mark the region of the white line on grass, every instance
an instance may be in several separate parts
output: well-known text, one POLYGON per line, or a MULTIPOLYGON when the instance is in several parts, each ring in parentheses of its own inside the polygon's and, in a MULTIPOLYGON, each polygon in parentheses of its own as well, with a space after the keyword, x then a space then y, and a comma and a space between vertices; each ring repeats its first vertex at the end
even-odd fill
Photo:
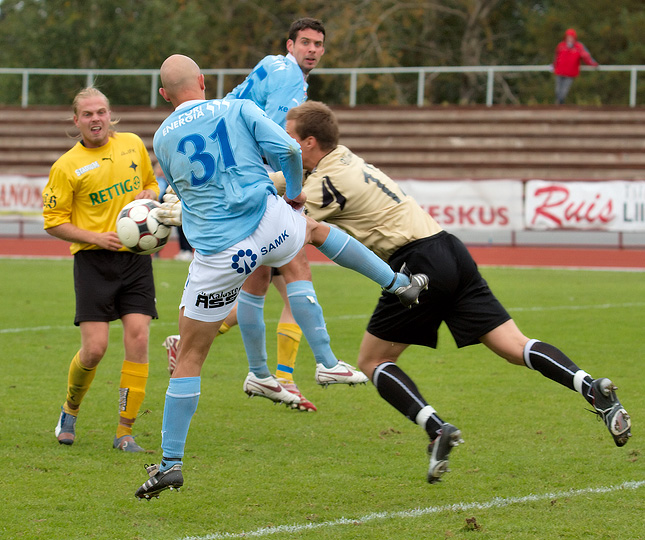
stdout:
MULTIPOLYGON (((554 311, 605 309, 610 309, 632 307, 645 307, 645 302, 630 302, 630 303, 586 305, 557 306, 513 307, 506 308, 511 312, 531 312, 554 311)), ((12 328, 0 328, 0 334, 4 334, 28 332, 62 330, 72 330, 77 328, 70 323, 69 325, 60 325, 12 328)), ((325 316, 326 321, 362 319, 368 319, 372 314, 347 314, 347 315, 325 316)), ((177 326, 176 320, 166 322, 154 321, 150 325, 154 327, 177 326)), ((280 322, 275 318, 267 318, 266 323, 275 323, 280 322)), ((116 321, 114 325, 120 325, 116 321)))
POLYGON ((265 527, 250 531, 235 533, 215 533, 204 536, 195 536, 185 537, 181 540, 222 540, 232 538, 263 537, 283 533, 296 533, 325 528, 329 528, 344 525, 356 525, 378 520, 415 518, 421 516, 446 512, 456 512, 474 510, 484 510, 494 508, 500 508, 517 504, 573 497, 590 494, 601 494, 610 493, 622 490, 635 490, 645 486, 645 481, 628 481, 616 486, 576 489, 554 493, 532 494, 525 496, 504 498, 496 497, 486 502, 464 502, 447 505, 413 509, 404 511, 371 513, 354 519, 345 518, 317 523, 282 525, 271 527, 265 527))

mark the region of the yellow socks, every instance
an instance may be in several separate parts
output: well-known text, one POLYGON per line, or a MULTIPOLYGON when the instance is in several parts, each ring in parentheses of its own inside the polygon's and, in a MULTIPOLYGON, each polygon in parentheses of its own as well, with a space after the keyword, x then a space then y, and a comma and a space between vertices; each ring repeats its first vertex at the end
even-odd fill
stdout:
POLYGON ((121 421, 117 429, 116 437, 132 434, 132 425, 135 421, 145 396, 145 390, 148 376, 149 364, 136 363, 124 360, 121 373, 120 386, 119 390, 120 394, 119 407, 121 421))
POLYGON ((284 379, 288 382, 293 382, 293 373, 300 342, 302 336, 302 332, 299 326, 293 323, 279 323, 277 329, 277 359, 276 376, 280 379, 284 379))
POLYGON ((218 336, 227 333, 230 329, 231 327, 225 322, 223 322, 218 331, 218 336))
POLYGON ((63 406, 65 413, 77 416, 79 407, 95 376, 96 372, 96 367, 92 368, 86 368, 80 362, 80 351, 78 351, 71 361, 68 374, 68 379, 67 396, 66 401, 63 406))

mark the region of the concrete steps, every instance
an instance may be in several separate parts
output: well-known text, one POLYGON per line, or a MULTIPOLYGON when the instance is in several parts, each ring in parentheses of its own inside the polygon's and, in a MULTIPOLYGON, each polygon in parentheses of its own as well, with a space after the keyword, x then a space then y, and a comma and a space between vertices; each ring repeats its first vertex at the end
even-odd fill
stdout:
MULTIPOLYGON (((395 178, 534 178, 557 179, 645 179, 645 109, 554 107, 469 107, 387 108, 359 107, 335 109, 341 128, 341 143, 395 178)), ((69 108, 0 108, 0 170, 4 174, 47 175, 53 162, 75 143, 77 133, 69 108)), ((138 133, 151 151, 154 132, 171 110, 165 106, 157 109, 135 108, 113 110, 113 119, 119 119, 116 130, 138 133)))

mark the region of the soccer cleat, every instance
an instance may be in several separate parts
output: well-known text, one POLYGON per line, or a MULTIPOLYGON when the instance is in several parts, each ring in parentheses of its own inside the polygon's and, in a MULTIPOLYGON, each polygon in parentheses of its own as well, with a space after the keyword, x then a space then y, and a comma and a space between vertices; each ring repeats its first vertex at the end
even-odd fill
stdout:
POLYGON ((609 378, 602 378, 593 380, 592 385, 593 403, 594 413, 601 417, 611 434, 617 446, 621 447, 625 445, 631 436, 631 423, 630 416, 620 403, 614 391, 618 389, 609 378))
POLYGON ((298 408, 300 401, 299 396, 286 390, 277 380, 273 375, 265 378, 259 378, 251 372, 249 372, 243 384, 243 390, 251 397, 258 396, 267 398, 277 403, 284 403, 291 408, 298 408))
POLYGON ((146 465, 146 470, 150 477, 146 482, 139 487, 135 493, 135 497, 148 500, 152 497, 158 498, 160 493, 167 489, 173 490, 174 489, 178 490, 182 487, 184 482, 181 470, 182 465, 179 463, 174 465, 168 470, 161 472, 158 464, 146 465))
POLYGON ((404 307, 410 308, 414 305, 419 303, 418 298, 422 291, 428 289, 429 280, 427 275, 423 274, 411 274, 404 262, 400 270, 401 273, 409 277, 410 281, 410 285, 398 287, 398 288, 392 292, 397 296, 404 307))
POLYGON ((438 437, 431 442, 428 447, 428 452, 430 456, 430 461, 427 479, 429 483, 433 484, 441 481, 441 477, 444 473, 449 472, 448 463, 448 459, 452 448, 464 442, 461 436, 461 431, 453 425, 445 422, 438 437))
POLYGON ((59 443, 59 444, 72 445, 75 439, 75 425, 77 417, 65 412, 61 405, 61 413, 55 429, 55 435, 59 443))
POLYGON ((168 356, 168 371, 171 376, 176 366, 178 349, 180 337, 179 335, 171 335, 166 338, 162 344, 162 346, 166 348, 168 356))
POLYGON ((315 374, 315 381, 320 385, 326 386, 330 384, 347 384, 351 385, 360 384, 366 384, 369 380, 363 373, 356 368, 342 361, 338 361, 337 365, 331 368, 327 368, 321 363, 317 363, 315 374))
POLYGON ((288 391, 298 396, 301 399, 296 408, 301 411, 314 412, 318 411, 314 404, 304 397, 295 383, 282 378, 276 378, 283 388, 284 388, 288 391))
POLYGON ((131 453, 146 453, 147 451, 138 445, 135 441, 133 435, 125 435, 118 438, 115 435, 113 442, 113 448, 116 449, 131 453))

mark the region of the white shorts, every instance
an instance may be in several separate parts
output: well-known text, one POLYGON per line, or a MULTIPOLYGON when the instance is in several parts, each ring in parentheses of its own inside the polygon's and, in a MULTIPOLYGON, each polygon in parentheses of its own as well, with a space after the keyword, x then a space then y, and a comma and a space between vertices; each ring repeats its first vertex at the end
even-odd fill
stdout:
POLYGON ((221 252, 213 255, 202 255, 195 252, 181 300, 180 308, 185 308, 184 315, 189 318, 205 322, 213 322, 225 319, 235 305, 240 290, 247 277, 261 265, 279 267, 289 263, 304 246, 306 234, 306 219, 299 213, 291 208, 283 199, 273 195, 269 195, 265 212, 257 228, 250 236, 221 252))

